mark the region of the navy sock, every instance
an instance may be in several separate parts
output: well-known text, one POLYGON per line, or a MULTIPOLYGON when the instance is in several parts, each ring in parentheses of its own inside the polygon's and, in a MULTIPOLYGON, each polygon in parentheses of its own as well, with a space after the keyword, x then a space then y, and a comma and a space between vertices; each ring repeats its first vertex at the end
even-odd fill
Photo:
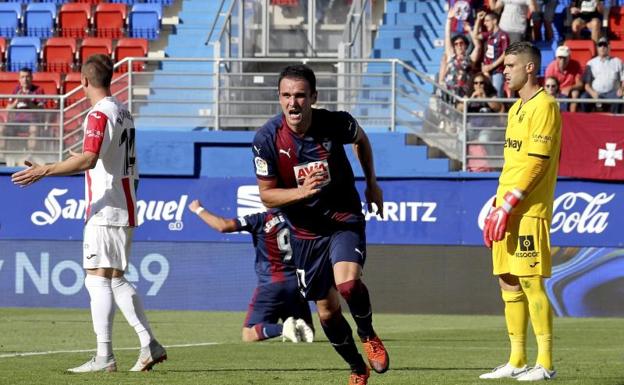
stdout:
POLYGON ((280 324, 266 324, 262 323, 254 326, 260 340, 268 339, 276 337, 282 335, 283 326, 280 324))
POLYGON ((372 310, 369 293, 364 283, 359 279, 345 282, 337 286, 338 290, 348 304, 352 315, 357 326, 357 333, 360 338, 367 338, 375 336, 375 333, 372 324, 372 310))
POLYGON ((351 328, 340 312, 338 315, 327 320, 321 321, 321 325, 329 341, 337 352, 349 365, 352 371, 359 373, 364 373, 366 370, 366 365, 362 357, 358 351, 353 338, 351 328))

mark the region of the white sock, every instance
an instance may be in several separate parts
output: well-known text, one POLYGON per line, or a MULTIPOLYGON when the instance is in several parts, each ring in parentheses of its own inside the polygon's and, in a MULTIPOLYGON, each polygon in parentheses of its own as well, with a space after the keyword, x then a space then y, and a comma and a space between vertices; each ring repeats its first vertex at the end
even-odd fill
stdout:
POLYGON ((93 326, 97 341, 97 351, 95 355, 107 357, 113 354, 112 349, 112 334, 113 320, 115 309, 111 284, 111 280, 107 278, 89 274, 87 274, 85 280, 85 286, 90 296, 90 303, 93 326))
POLYGON ((148 346, 153 337, 149 324, 142 305, 142 302, 135 289, 124 277, 112 279, 112 289, 115 302, 122 312, 127 321, 135 330, 140 340, 141 347, 148 346))

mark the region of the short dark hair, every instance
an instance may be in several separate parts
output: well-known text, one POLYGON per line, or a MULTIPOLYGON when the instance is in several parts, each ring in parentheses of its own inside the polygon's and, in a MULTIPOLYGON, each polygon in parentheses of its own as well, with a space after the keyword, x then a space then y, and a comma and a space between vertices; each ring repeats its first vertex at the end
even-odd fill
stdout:
POLYGON ((531 61, 533 61, 538 73, 541 65, 541 51, 536 46, 529 42, 520 41, 511 44, 505 51, 505 55, 522 55, 520 54, 528 55, 531 61))
POLYGON ((500 16, 496 12, 490 11, 488 12, 487 12, 485 16, 489 16, 494 19, 496 19, 497 22, 500 21, 500 16))
POLYGON ((316 78, 314 73, 312 69, 306 65, 300 64, 295 65, 291 65, 284 68, 281 72, 278 79, 278 91, 282 79, 287 78, 292 78, 305 80, 308 82, 311 92, 314 93, 316 92, 316 78))
POLYGON ((110 56, 102 54, 95 54, 90 56, 89 56, 82 66, 82 73, 94 87, 103 88, 110 87, 113 71, 114 64, 110 56))
POLYGON ((32 74, 32 69, 28 67, 23 67, 19 69, 19 72, 25 72, 30 74, 31 76, 32 74))

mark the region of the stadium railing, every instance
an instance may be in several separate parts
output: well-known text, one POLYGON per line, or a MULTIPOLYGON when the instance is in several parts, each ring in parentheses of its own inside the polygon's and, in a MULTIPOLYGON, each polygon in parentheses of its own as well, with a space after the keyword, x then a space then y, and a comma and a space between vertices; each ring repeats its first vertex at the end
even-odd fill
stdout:
MULTIPOLYGON (((286 63, 306 63, 317 70, 319 96, 317 107, 350 111, 368 132, 400 132, 411 133, 430 146, 440 149, 448 158, 456 160, 461 170, 480 171, 473 163, 485 163, 490 170, 501 167, 506 113, 469 113, 458 105, 496 100, 509 105, 513 99, 490 99, 460 98, 439 85, 427 75, 396 59, 342 59, 310 58, 282 59, 276 58, 208 59, 160 58, 125 58, 115 65, 130 69, 114 78, 112 86, 113 94, 126 104, 135 117, 136 129, 187 132, 199 130, 253 130, 280 111, 276 93, 278 70, 286 63), (145 71, 133 71, 134 62, 146 62, 145 71), (174 70, 160 71, 164 63, 177 63, 174 70), (172 95, 162 92, 172 88, 179 92, 172 95), (170 81, 155 81, 157 77, 169 77, 170 81), (214 63, 209 67, 197 65, 207 62, 214 63), (212 68, 203 71, 193 68, 212 68)), ((31 114, 39 114, 41 118, 32 119, 39 129, 37 137, 15 136, 0 138, 0 162, 10 166, 27 157, 43 161, 62 159, 73 150, 79 150, 82 142, 82 123, 89 107, 82 91, 79 87, 63 95, 37 97, 43 99, 55 99, 55 107, 42 110, 27 110, 31 114), (27 145, 29 139, 37 142, 35 150, 29 151, 27 145)), ((624 100, 618 99, 611 100, 565 99, 564 102, 601 103, 603 107, 612 103, 624 104, 624 100)), ((0 109, 0 125, 9 126, 14 125, 13 110, 0 109)), ((13 95, 0 95, 0 98, 18 97, 13 95)))
POLYGON ((352 51, 359 50, 357 57, 369 57, 372 45, 373 24, 371 14, 372 2, 368 0, 354 0, 350 2, 333 2, 329 5, 318 0, 311 0, 288 6, 284 5, 272 4, 268 0, 253 2, 241 0, 232 0, 228 7, 222 0, 218 8, 218 17, 214 20, 205 44, 213 44, 215 55, 222 58, 243 57, 339 57, 345 48, 344 42, 352 42, 346 47, 352 51))

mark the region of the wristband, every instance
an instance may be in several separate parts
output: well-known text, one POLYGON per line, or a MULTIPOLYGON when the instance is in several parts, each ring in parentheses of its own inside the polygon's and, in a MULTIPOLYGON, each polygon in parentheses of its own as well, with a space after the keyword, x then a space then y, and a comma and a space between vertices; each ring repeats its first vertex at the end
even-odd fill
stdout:
POLYGON ((196 215, 200 215, 204 210, 205 209, 201 206, 198 207, 198 208, 193 211, 196 215))
POLYGON ((505 212, 510 213, 513 208, 525 197, 518 189, 514 188, 513 190, 506 193, 503 199, 502 208, 505 212))

